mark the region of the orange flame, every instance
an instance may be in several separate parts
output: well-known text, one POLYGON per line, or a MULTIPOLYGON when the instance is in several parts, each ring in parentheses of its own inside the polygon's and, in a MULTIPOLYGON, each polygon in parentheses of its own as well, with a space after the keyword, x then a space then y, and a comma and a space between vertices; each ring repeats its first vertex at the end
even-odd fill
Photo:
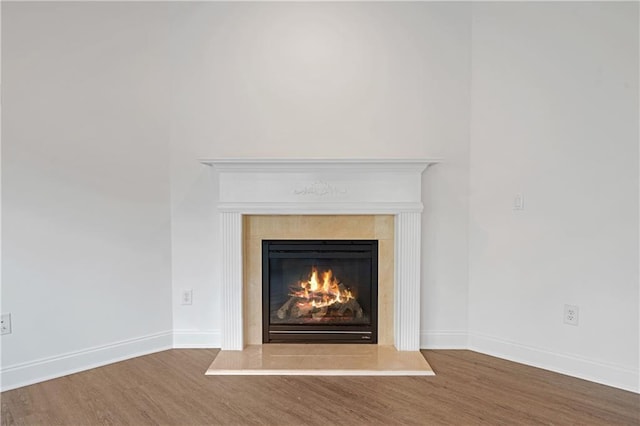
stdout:
POLYGON ((340 288, 340 283, 333 275, 332 270, 323 271, 321 280, 319 279, 317 267, 313 267, 310 276, 308 280, 299 282, 299 289, 293 288, 290 295, 307 300, 304 302, 299 302, 298 305, 316 308, 328 307, 336 303, 343 303, 354 298, 350 290, 340 288))

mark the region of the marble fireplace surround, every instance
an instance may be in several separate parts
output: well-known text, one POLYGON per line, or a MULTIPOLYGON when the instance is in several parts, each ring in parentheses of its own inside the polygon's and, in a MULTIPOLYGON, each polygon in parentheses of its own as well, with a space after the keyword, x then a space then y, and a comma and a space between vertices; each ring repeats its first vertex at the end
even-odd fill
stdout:
POLYGON ((394 285, 393 332, 395 348, 400 351, 419 351, 420 334, 421 220, 423 205, 421 200, 422 186, 422 174, 428 166, 439 161, 427 159, 204 159, 202 163, 213 167, 219 186, 219 197, 217 207, 220 218, 221 257, 218 263, 221 267, 222 350, 241 350, 245 347, 243 301, 243 215, 394 215, 394 285))

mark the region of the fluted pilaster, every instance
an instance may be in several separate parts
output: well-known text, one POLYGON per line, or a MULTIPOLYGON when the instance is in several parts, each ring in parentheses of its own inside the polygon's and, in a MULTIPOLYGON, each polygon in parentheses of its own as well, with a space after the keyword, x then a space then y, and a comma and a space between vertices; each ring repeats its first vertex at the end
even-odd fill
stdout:
POLYGON ((222 310, 222 350, 242 350, 244 346, 243 323, 243 310, 242 245, 242 214, 237 212, 220 212, 222 272, 221 280, 222 310))
POLYGON ((402 351, 412 351, 419 350, 420 344, 420 317, 421 245, 421 212, 403 212, 396 215, 395 226, 395 279, 394 302, 394 327, 395 347, 402 351))

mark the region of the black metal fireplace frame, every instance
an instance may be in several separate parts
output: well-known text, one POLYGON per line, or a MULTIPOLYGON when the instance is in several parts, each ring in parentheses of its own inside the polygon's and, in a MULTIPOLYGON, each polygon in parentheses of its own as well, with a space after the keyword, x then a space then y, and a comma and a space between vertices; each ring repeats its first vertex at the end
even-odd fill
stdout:
POLYGON ((378 331, 378 240, 262 240, 262 282, 263 343, 369 343, 373 344, 377 343, 378 331), (337 257, 342 258, 354 257, 371 259, 371 301, 370 324, 362 325, 293 324, 277 325, 270 323, 270 299, 269 295, 270 283, 269 258, 278 257, 279 253, 287 257, 295 257, 298 252, 300 257, 329 258, 337 257))

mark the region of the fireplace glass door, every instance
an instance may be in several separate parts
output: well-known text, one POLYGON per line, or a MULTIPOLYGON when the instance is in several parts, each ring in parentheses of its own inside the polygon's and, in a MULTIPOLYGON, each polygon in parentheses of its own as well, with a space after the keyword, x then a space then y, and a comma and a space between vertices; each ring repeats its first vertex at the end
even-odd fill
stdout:
POLYGON ((370 240, 289 240, 264 240, 263 248, 263 343, 276 342, 377 343, 377 286, 378 242, 370 240))

